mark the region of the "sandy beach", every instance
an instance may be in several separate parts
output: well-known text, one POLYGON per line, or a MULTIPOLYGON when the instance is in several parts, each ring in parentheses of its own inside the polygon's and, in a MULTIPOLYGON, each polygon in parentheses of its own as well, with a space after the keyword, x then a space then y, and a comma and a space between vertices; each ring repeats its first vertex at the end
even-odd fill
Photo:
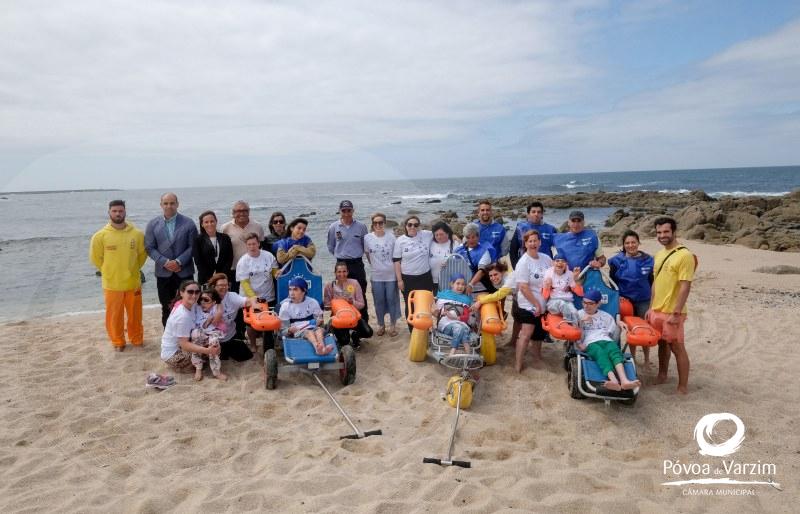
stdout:
MULTIPOLYGON (((276 391, 264 391, 257 362, 222 362, 228 383, 177 375, 178 385, 162 392, 144 388, 146 373, 167 371, 159 359, 161 329, 157 310, 145 310, 145 347, 115 354, 106 339, 102 314, 34 320, 0 326, 4 349, 2 410, 0 512, 265 512, 495 512, 793 512, 800 480, 800 438, 796 376, 800 274, 755 273, 755 268, 800 264, 800 255, 687 241, 701 262, 689 301, 686 344, 692 364, 689 397, 677 396, 674 360, 668 384, 644 387, 635 406, 605 405, 602 401, 569 399, 560 345, 545 345, 546 369, 513 373, 513 348, 507 345, 510 331, 499 337, 498 363, 482 370, 472 407, 461 416, 454 457, 472 462, 471 469, 422 464, 423 456, 444 457, 455 411, 440 398, 451 372, 432 362, 412 363, 407 358, 408 332, 366 340, 359 354, 356 384, 343 388, 334 373, 323 379, 362 430, 383 429, 383 435, 360 440, 339 440, 351 430, 310 376, 282 374, 276 391), (773 463, 783 492, 769 486, 740 486, 754 494, 730 496, 692 494, 692 488, 663 486, 662 482, 692 478, 664 472, 664 461, 721 464, 721 458, 700 456, 692 431, 702 415, 725 411, 739 416, 746 427, 745 443, 730 459, 743 463, 773 463)), ((639 370, 648 385, 656 370, 643 368, 639 354, 639 370)), ((659 248, 654 240, 645 240, 641 248, 651 254, 659 248)), ((730 437, 733 426, 720 425, 719 439, 730 437)), ((747 476, 741 480, 766 480, 762 475, 747 476)))

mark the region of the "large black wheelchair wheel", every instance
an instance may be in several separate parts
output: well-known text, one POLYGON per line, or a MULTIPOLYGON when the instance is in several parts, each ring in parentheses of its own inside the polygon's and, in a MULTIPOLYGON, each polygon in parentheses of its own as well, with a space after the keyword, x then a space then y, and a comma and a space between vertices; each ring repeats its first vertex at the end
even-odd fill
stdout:
POLYGON ((339 371, 340 380, 342 384, 346 386, 351 384, 355 381, 356 373, 356 357, 354 349, 349 345, 343 345, 339 352, 338 361, 344 365, 339 371))
POLYGON ((266 375, 265 387, 269 390, 275 389, 277 384, 278 370, 278 364, 276 351, 273 349, 269 349, 265 351, 264 360, 266 375))
POLYGON ((580 391, 579 386, 579 382, 581 379, 579 375, 578 364, 578 356, 574 356, 569 359, 569 366, 567 372, 567 385, 571 398, 576 399, 584 399, 585 397, 580 391))

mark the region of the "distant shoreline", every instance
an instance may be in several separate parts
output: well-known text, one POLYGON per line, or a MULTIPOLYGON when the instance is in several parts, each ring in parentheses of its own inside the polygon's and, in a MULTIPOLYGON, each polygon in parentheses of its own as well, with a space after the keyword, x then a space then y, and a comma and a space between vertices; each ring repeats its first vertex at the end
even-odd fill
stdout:
POLYGON ((35 191, 18 191, 0 192, 0 195, 25 195, 48 194, 66 193, 87 192, 101 192, 124 191, 121 189, 70 189, 68 190, 57 190, 35 191))

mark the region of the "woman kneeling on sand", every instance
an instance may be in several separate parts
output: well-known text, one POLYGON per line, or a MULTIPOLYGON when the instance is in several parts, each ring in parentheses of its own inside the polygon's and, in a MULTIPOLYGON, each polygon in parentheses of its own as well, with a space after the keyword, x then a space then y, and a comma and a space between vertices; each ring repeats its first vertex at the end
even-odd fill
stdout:
POLYGON ((200 286, 193 280, 186 280, 179 287, 180 302, 171 312, 165 326, 161 344, 161 358, 169 367, 178 372, 187 373, 195 371, 195 366, 192 362, 191 353, 217 357, 220 352, 220 346, 202 346, 191 342, 191 334, 196 325, 197 313, 197 302, 200 292, 200 286))

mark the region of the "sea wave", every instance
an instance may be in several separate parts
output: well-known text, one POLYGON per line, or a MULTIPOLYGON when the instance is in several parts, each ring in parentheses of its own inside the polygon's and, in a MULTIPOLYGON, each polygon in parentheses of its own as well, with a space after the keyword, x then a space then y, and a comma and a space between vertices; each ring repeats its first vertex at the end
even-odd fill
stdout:
POLYGON ((723 191, 721 192, 715 192, 709 193, 709 197, 710 196, 715 198, 723 196, 746 197, 753 196, 776 197, 785 195, 790 194, 790 191, 778 192, 763 192, 757 191, 751 192, 737 191, 727 192, 723 191))
MULTIPOLYGON (((106 309, 100 309, 96 310, 72 311, 55 314, 45 317, 47 318, 54 319, 66 317, 71 317, 84 315, 99 314, 104 313, 106 309)), ((144 310, 150 310, 158 308, 162 308, 160 304, 147 304, 142 306, 144 310)))
POLYGON ((667 193, 678 194, 683 194, 690 193, 691 191, 687 189, 664 189, 656 191, 659 193, 664 193, 669 194, 667 193))
POLYGON ((561 184, 560 186, 568 189, 584 188, 590 187, 598 185, 593 183, 588 182, 584 183, 585 182, 579 182, 575 180, 572 180, 565 184, 561 184))
POLYGON ((416 199, 443 199, 452 198, 455 196, 449 192, 444 194, 427 194, 405 195, 401 195, 398 197, 405 200, 416 199))

